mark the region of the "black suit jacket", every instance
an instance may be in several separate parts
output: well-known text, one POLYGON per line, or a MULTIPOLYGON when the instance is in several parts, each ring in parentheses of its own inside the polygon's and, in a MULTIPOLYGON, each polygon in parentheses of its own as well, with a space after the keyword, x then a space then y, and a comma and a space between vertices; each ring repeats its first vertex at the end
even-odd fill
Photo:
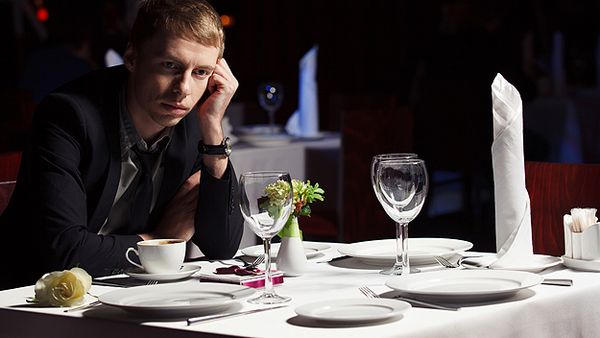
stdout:
MULTIPOLYGON (((0 256, 7 260, 11 284, 31 284, 44 273, 79 266, 94 276, 106 275, 131 265, 125 260, 125 250, 141 239, 137 234, 101 235, 97 233, 109 215, 119 182, 121 165, 119 126, 119 92, 126 81, 128 72, 122 65, 93 72, 53 92, 40 105, 34 117, 30 146, 24 152, 16 187, 9 205, 0 219, 1 232, 13 239, 0 249, 9 250, 0 256)), ((224 177, 218 180, 205 171, 201 175, 194 241, 206 256, 216 258, 228 258, 235 254, 241 239, 243 223, 238 204, 238 186, 233 168, 230 163, 224 177)), ((196 147, 201 137, 195 109, 175 126, 164 159, 164 179, 150 220, 157 221, 165 207, 188 177, 201 168, 202 162, 196 147)))

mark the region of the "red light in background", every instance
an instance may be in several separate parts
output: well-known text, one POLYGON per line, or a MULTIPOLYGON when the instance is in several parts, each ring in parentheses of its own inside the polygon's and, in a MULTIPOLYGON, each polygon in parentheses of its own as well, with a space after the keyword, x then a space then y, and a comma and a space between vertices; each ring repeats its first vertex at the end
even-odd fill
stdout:
POLYGON ((234 18, 232 16, 226 15, 221 15, 220 17, 223 27, 229 27, 233 26, 234 22, 234 18))
POLYGON ((37 9, 36 15, 37 19, 41 22, 43 22, 47 21, 49 17, 49 13, 47 9, 43 7, 41 7, 37 9))

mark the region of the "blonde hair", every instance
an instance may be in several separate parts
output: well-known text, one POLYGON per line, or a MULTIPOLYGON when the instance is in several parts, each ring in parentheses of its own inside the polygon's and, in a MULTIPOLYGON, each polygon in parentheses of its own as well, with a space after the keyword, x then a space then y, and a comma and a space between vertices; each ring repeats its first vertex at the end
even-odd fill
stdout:
POLYGON ((225 38, 223 28, 218 14, 208 2, 204 0, 142 0, 139 6, 137 16, 132 28, 129 41, 133 48, 137 49, 147 40, 160 30, 165 30, 189 40, 195 41, 204 45, 219 48, 219 59, 223 56, 225 38))

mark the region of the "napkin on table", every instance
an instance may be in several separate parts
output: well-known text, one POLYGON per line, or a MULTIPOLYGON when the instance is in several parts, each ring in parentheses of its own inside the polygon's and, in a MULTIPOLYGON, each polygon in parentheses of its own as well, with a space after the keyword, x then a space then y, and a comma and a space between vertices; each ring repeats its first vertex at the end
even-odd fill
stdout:
POLYGON ((495 223, 497 254, 476 259, 467 259, 477 261, 478 265, 488 266, 492 268, 509 268, 513 266, 519 266, 533 259, 533 251, 531 225, 530 204, 529 196, 525 186, 523 139, 522 101, 519 92, 498 73, 492 84, 493 120, 494 139, 491 147, 494 183, 495 211, 495 223))
POLYGON ((286 130, 289 134, 304 137, 317 136, 319 128, 318 124, 319 116, 316 74, 317 70, 317 58, 318 46, 314 46, 303 56, 299 63, 299 89, 298 108, 291 116, 286 124, 286 130))

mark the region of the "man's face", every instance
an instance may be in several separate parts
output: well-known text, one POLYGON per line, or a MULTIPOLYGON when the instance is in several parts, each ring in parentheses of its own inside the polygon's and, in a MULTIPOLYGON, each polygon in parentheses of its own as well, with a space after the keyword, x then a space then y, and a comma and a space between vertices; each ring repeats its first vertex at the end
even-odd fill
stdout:
POLYGON ((209 47, 193 41, 183 39, 173 34, 162 32, 145 42, 136 50, 130 47, 126 52, 125 57, 126 65, 130 72, 128 87, 127 105, 138 133, 145 139, 153 138, 166 127, 174 126, 191 111, 206 90, 209 78, 212 74, 218 60, 219 50, 215 47, 209 47))

